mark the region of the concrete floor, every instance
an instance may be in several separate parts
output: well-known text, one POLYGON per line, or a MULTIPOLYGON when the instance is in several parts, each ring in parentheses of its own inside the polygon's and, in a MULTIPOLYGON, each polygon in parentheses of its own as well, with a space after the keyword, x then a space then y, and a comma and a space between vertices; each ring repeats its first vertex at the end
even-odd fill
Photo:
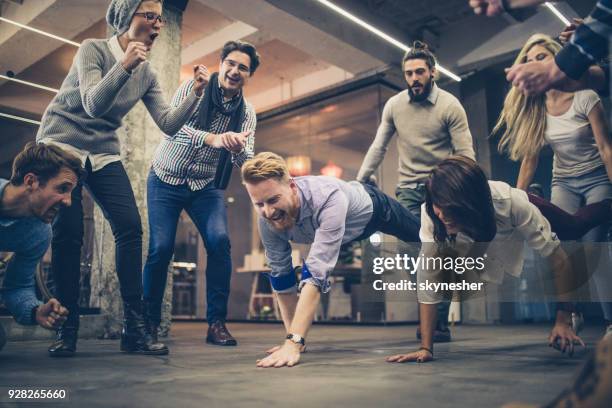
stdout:
MULTIPOLYGON (((0 406, 13 407, 37 406, 120 407, 273 407, 316 407, 339 406, 362 407, 498 407, 509 401, 544 403, 569 383, 585 354, 570 359, 547 347, 545 341, 549 327, 537 325, 515 326, 457 326, 453 331, 455 342, 436 346, 436 362, 424 364, 389 364, 382 360, 387 355, 416 348, 415 326, 369 327, 316 325, 309 336, 309 352, 303 355, 301 364, 291 369, 257 369, 254 364, 266 348, 280 342, 284 332, 279 324, 228 324, 240 344, 237 348, 213 347, 203 342, 206 323, 175 323, 168 343, 171 348, 170 356, 152 357, 119 354, 117 341, 80 340, 78 357, 67 359, 50 359, 46 353, 47 341, 11 342, 0 353, 0 406), (8 387, 38 387, 66 389, 69 395, 67 403, 9 403, 6 397, 8 387)), ((592 349, 600 331, 590 327, 582 336, 592 349)))

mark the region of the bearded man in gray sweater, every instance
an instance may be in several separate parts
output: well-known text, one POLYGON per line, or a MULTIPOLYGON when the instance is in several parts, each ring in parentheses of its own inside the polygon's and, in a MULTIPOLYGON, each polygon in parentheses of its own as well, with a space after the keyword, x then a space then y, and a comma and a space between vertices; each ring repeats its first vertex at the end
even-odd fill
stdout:
MULTIPOLYGON (((402 59, 402 67, 408 88, 392 97, 386 102, 375 138, 367 153, 358 173, 357 180, 367 182, 381 163, 393 136, 397 134, 397 145, 399 156, 399 179, 395 198, 420 220, 421 205, 425 200, 425 181, 431 171, 442 161, 452 155, 460 155, 475 159, 472 138, 468 125, 466 113, 458 99, 448 92, 439 88, 434 81, 436 70, 436 58, 425 43, 416 41, 402 59)), ((451 341, 451 335, 447 325, 449 302, 439 303, 438 313, 439 317, 434 335, 434 341, 439 342, 451 341)), ((417 329, 417 339, 421 334, 417 329)))

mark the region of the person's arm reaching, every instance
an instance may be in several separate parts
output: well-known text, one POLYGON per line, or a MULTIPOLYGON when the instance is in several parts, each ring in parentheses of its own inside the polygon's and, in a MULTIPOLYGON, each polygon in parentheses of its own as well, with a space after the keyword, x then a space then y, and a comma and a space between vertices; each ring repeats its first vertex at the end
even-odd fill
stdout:
POLYGON ((603 162, 609 179, 612 183, 612 139, 609 133, 608 125, 605 112, 602 103, 598 102, 588 114, 588 119, 591 126, 598 149, 603 162))
MULTIPOLYGON (((288 333, 290 329, 298 299, 295 273, 292 266, 291 247, 287 237, 275 231, 260 217, 258 221, 259 232, 265 251, 266 260, 271 269, 270 278, 270 282, 274 293, 278 302, 282 320, 285 328, 285 333, 288 333)), ((274 346, 265 352, 269 354, 273 353, 283 346, 274 346)))
MULTIPOLYGON (((288 333, 298 335, 305 338, 312 324, 320 299, 320 291, 318 287, 310 283, 302 287, 299 299, 295 308, 295 312, 288 333)), ((277 368, 285 366, 291 367, 299 363, 302 350, 302 345, 287 339, 282 346, 272 352, 265 358, 257 361, 257 367, 269 368, 272 367, 277 368)))
MULTIPOLYGON (((570 292, 576 288, 574 272, 571 265, 571 261, 561 246, 558 246, 547 258, 550 265, 553 276, 555 288, 557 293, 557 304, 571 304, 571 300, 570 292)), ((581 338, 577 336, 572 328, 570 311, 558 307, 555 323, 548 339, 549 346, 553 347, 564 353, 567 351, 570 356, 573 354, 575 344, 585 345, 581 338)))
POLYGON ((526 191, 531 183, 537 168, 539 159, 539 152, 536 152, 533 156, 527 157, 522 160, 517 181, 517 188, 526 191))
POLYGON ((535 6, 544 3, 546 0, 469 0, 469 4, 472 8, 475 14, 484 14, 489 17, 499 15, 509 10, 535 6))
POLYGON ((608 56, 608 39, 612 32, 612 26, 609 21, 612 17, 612 0, 599 0, 590 15, 584 20, 583 24, 579 25, 570 40, 555 57, 556 64, 565 75, 575 80, 579 80, 586 70, 598 60, 608 56))
POLYGON ((414 361, 420 363, 433 360, 433 336, 437 319, 437 304, 431 304, 419 303, 419 310, 421 337, 421 346, 418 351, 404 354, 399 354, 390 356, 385 359, 388 362, 392 362, 401 363, 414 361))
MULTIPOLYGON (((334 268, 338 258, 345 229, 345 221, 348 208, 348 201, 340 189, 331 193, 319 215, 319 224, 305 265, 311 276, 302 279, 300 286, 301 290, 299 299, 295 308, 295 312, 289 326, 288 334, 297 335, 305 339, 312 324, 320 299, 321 293, 328 290, 328 276, 334 268)), ((288 339, 282 346, 263 359, 257 361, 257 367, 274 367, 293 366, 299 362, 301 352, 300 345, 288 339)), ((286 304, 280 307, 288 308, 290 304, 286 304)), ((283 299, 279 297, 279 301, 291 299, 283 299)))
POLYGON ((232 161, 236 167, 241 167, 244 162, 254 156, 255 131, 257 122, 255 111, 249 106, 246 109, 245 117, 241 128, 241 132, 248 135, 243 140, 244 142, 232 152, 232 161))
POLYGON ((389 143, 396 131, 392 115, 392 104, 394 99, 390 99, 385 105, 383 111, 380 124, 373 142, 369 148, 358 172, 357 179, 358 181, 367 182, 379 166, 383 159, 389 143))
POLYGON ((473 144, 472 136, 469 129, 467 117, 465 111, 457 99, 448 111, 447 124, 453 148, 453 153, 456 155, 461 155, 476 160, 473 144))
MULTIPOLYGON (((435 327, 437 319, 437 304, 442 301, 442 296, 437 292, 426 290, 421 290, 421 283, 424 283, 428 279, 436 280, 439 276, 436 271, 430 270, 421 266, 417 271, 417 295, 419 306, 419 312, 421 336, 421 346, 417 351, 389 356, 385 360, 389 362, 401 363, 406 362, 425 362, 433 360, 433 339, 435 327)), ((431 256, 437 256, 437 251, 438 245, 434 240, 433 232, 434 228, 433 223, 426 211, 424 203, 421 210, 421 227, 419 232, 419 236, 422 243, 421 251, 419 255, 422 259, 426 259, 431 256)))
MULTIPOLYGON (((182 98, 179 103, 175 105, 167 104, 164 97, 162 89, 155 75, 147 92, 142 98, 142 100, 151 116, 160 129, 167 135, 173 135, 180 131, 183 126, 190 118, 197 108, 199 101, 203 95, 203 91, 209 80, 209 75, 207 69, 203 66, 194 66, 194 77, 189 85, 191 90, 187 94, 182 93, 182 98)), ((175 95, 174 101, 177 101, 177 95, 175 95)))
POLYGON ((594 65, 598 60, 607 56, 609 37, 612 33, 612 25, 610 21, 612 17, 612 0, 600 0, 589 16, 576 30, 570 40, 556 56, 554 60, 536 61, 524 64, 518 64, 507 70, 507 80, 520 90, 527 95, 535 95, 540 94, 552 88, 558 89, 577 88, 576 81, 585 83, 594 79, 601 79, 601 75, 591 77, 595 72, 587 72, 590 66, 594 65), (582 79, 586 72, 588 78, 582 79))
MULTIPOLYGON (((603 63, 600 61, 598 65, 593 65, 589 67, 587 71, 583 74, 579 80, 572 80, 569 78, 561 83, 556 89, 567 92, 574 92, 589 89, 596 91, 601 96, 606 98, 609 94, 609 72, 610 68, 608 63, 603 63)), ((577 28, 584 23, 584 20, 579 18, 573 18, 573 22, 569 25, 565 27, 563 31, 559 34, 558 39, 564 46, 570 41, 577 28)))
POLYGON ((47 250, 51 239, 51 231, 49 225, 37 225, 29 231, 31 235, 24 239, 22 250, 16 251, 6 270, 2 291, 2 297, 6 306, 17 322, 23 325, 33 325, 38 324, 47 329, 54 329, 60 326, 68 315, 68 311, 55 298, 44 304, 36 298, 35 275, 37 266, 47 250))
MULTIPOLYGON (((511 190, 511 211, 512 223, 532 249, 538 251, 542 256, 546 257, 551 267, 556 293, 557 302, 561 304, 569 304, 571 300, 571 292, 576 288, 574 272, 570 261, 558 240, 552 233, 550 224, 535 205, 531 204, 524 193, 520 193, 516 190, 511 190)), ((557 312, 556 320, 549 337, 549 346, 557 345, 562 352, 569 351, 570 356, 573 352, 574 343, 585 345, 580 338, 576 335, 571 326, 570 313, 560 308, 557 312)))

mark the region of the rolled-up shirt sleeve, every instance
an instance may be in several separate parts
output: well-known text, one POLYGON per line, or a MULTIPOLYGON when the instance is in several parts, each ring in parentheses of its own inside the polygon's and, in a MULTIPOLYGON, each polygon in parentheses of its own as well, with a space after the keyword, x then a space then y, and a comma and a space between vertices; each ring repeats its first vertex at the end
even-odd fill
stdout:
POLYGON ((277 292, 291 292, 296 290, 296 280, 293 270, 291 253, 292 249, 288 239, 280 233, 273 231, 264 219, 259 218, 258 222, 259 232, 265 252, 266 259, 271 270, 270 275, 270 279, 273 290, 277 292))
POLYGON ((24 325, 36 325, 36 321, 32 319, 32 312, 33 308, 43 303, 36 298, 36 268, 47 250, 51 241, 51 226, 30 217, 21 222, 18 227, 2 232, 13 237, 13 242, 9 247, 4 249, 14 252, 14 256, 7 268, 2 288, 0 292, 2 300, 17 322, 24 325))
POLYGON ((309 271, 312 276, 300 282, 300 289, 307 283, 311 283, 320 288, 323 293, 329 292, 330 286, 328 279, 337 262, 345 231, 346 217, 348 209, 348 199, 339 189, 331 193, 318 215, 319 226, 316 230, 314 240, 311 246, 306 262, 309 271))
POLYGON ((526 192, 516 189, 511 189, 511 217, 513 226, 516 228, 531 248, 539 252, 542 256, 547 257, 561 244, 556 235, 552 232, 550 223, 542 214, 536 206, 529 202, 526 192))

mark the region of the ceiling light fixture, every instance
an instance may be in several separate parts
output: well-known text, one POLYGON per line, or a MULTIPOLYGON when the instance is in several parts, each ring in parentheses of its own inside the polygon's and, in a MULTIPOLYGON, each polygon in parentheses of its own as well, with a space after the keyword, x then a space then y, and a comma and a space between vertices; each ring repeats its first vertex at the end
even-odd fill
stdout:
POLYGON ((31 82, 18 79, 14 78, 4 75, 0 74, 0 79, 3 79, 26 85, 45 90, 51 92, 56 93, 60 90, 58 89, 49 87, 31 82))
MULTIPOLYGON (((314 0, 329 8, 339 14, 352 21, 388 42, 406 52, 410 50, 411 48, 398 40, 394 38, 377 28, 373 26, 342 8, 327 0, 314 0)), ((444 74, 458 82, 462 80, 460 77, 447 69, 438 64, 437 69, 444 74)))
POLYGON ((569 20, 557 9, 555 5, 554 5, 550 2, 546 2, 544 5, 557 17, 563 22, 566 26, 571 24, 569 20))
POLYGON ((5 22, 36 33, 42 35, 61 41, 79 48, 80 44, 76 42, 70 40, 50 33, 28 26, 6 18, 0 16, 0 21, 5 22))
POLYGON ((22 117, 8 114, 0 112, 0 117, 2 117, 14 120, 25 122, 31 124, 38 125, 36 126, 40 125, 40 122, 22 117))

